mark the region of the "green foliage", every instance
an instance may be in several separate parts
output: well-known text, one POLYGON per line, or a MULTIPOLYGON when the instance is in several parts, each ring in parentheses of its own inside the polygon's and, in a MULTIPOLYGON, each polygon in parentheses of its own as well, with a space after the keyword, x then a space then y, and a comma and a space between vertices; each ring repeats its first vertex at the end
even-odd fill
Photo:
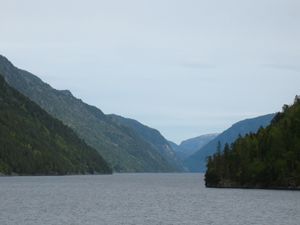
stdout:
POLYGON ((36 175, 52 175, 96 173, 111 173, 111 170, 103 159, 95 150, 88 146, 69 128, 56 119, 52 117, 33 102, 7 85, 0 74, 0 173, 5 174, 36 175))
POLYGON ((223 187, 246 187, 269 188, 300 188, 300 102, 298 97, 296 97, 294 104, 291 106, 284 105, 282 113, 278 113, 272 121, 270 126, 261 129, 255 134, 249 134, 244 137, 239 138, 230 146, 225 146, 224 152, 215 154, 207 160, 207 170, 205 176, 206 186, 223 187))
POLYGON ((121 126, 124 126, 128 128, 133 131, 134 131, 135 135, 137 136, 145 142, 149 144, 152 149, 159 153, 163 158, 165 160, 166 160, 165 164, 169 166, 169 170, 172 171, 183 171, 183 167, 180 160, 177 157, 172 147, 169 143, 160 133, 160 132, 152 128, 146 126, 135 120, 127 118, 122 117, 117 115, 112 114, 107 116, 115 123, 121 126))
POLYGON ((223 132, 214 139, 202 147, 196 152, 192 155, 185 159, 184 164, 191 172, 204 172, 206 169, 206 159, 209 155, 213 155, 216 151, 218 149, 218 145, 221 145, 221 148, 224 148, 225 143, 231 144, 240 137, 244 136, 248 133, 253 132, 257 132, 260 127, 265 127, 269 125, 275 114, 269 114, 254 118, 243 120, 238 122, 234 124, 228 129, 223 132))
POLYGON ((177 170, 150 144, 140 137, 130 128, 114 122, 100 110, 93 106, 88 105, 81 100, 76 98, 68 90, 60 91, 53 88, 34 75, 28 72, 15 67, 4 57, 0 55, 0 72, 4 77, 8 84, 29 98, 55 118, 61 121, 66 125, 73 129, 79 137, 83 139, 87 144, 97 150, 104 159, 110 164, 114 171, 123 172, 168 172, 177 170))

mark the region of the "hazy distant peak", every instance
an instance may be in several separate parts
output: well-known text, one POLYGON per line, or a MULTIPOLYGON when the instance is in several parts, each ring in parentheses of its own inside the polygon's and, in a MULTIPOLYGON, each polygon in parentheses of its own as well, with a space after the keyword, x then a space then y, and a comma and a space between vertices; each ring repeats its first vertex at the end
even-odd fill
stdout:
POLYGON ((217 149, 218 142, 220 142, 222 147, 226 143, 230 144, 236 140, 239 136, 239 135, 243 136, 251 132, 255 133, 260 127, 264 127, 268 126, 273 118, 274 118, 275 114, 266 114, 268 115, 259 116, 254 118, 246 119, 240 121, 234 124, 229 128, 224 131, 215 138, 203 146, 197 151, 186 159, 184 163, 187 168, 192 172, 201 171, 205 170, 206 157, 215 153, 217 149))
POLYGON ((184 145, 186 143, 195 140, 193 141, 200 140, 212 137, 216 137, 216 136, 220 134, 218 133, 208 133, 210 134, 205 134, 198 136, 185 140, 183 140, 180 144, 180 145, 184 145))
POLYGON ((184 160, 185 159, 196 152, 197 151, 206 144, 215 138, 220 134, 216 133, 209 133, 211 134, 206 134, 192 138, 185 140, 180 143, 180 145, 176 145, 175 143, 171 142, 169 142, 176 153, 177 153, 178 157, 184 160))

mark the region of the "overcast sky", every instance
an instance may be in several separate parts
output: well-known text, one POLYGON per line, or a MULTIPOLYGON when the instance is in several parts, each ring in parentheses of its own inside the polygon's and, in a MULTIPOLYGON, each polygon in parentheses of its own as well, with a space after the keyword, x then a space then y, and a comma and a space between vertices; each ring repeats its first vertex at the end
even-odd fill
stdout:
POLYGON ((279 111, 283 104, 292 102, 295 95, 300 93, 300 0, 253 0, 249 1, 233 0, 148 0, 99 0, 65 1, 61 0, 35 1, 0 0, 0 54, 4 55, 16 65, 37 75, 56 89, 69 89, 77 97, 100 108, 105 113, 113 113, 136 119, 145 124, 160 130, 165 137, 178 143, 184 139, 208 133, 220 132, 239 120, 279 111))

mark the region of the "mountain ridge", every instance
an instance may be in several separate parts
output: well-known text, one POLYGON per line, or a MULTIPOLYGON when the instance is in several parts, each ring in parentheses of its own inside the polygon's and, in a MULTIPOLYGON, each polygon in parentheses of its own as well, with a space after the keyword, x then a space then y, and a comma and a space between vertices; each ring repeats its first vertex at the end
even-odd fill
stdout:
POLYGON ((208 134, 205 134, 195 137, 184 140, 178 145, 172 142, 170 143, 173 148, 178 156, 181 160, 184 160, 190 156, 206 144, 213 139, 219 135, 218 133, 212 133, 208 134))
POLYGON ((56 90, 36 76, 24 70, 19 69, 12 64, 8 59, 0 55, 0 72, 4 77, 7 83, 35 102, 51 115, 60 120, 66 125, 72 128, 80 138, 84 139, 86 143, 96 149, 113 168, 116 172, 174 172, 176 171, 161 154, 151 147, 151 145, 136 135, 134 131, 129 128, 113 122, 98 108, 85 103, 80 99, 74 97, 70 91, 66 90, 56 90))
POLYGON ((264 128, 260 128, 256 133, 250 133, 243 137, 239 137, 231 146, 226 145, 223 151, 218 151, 212 156, 208 158, 207 166, 208 168, 205 175, 205 182, 207 187, 263 188, 280 189, 300 189, 300 101, 300 97, 297 95, 292 106, 284 105, 282 112, 276 114, 272 120, 270 125, 264 128))
POLYGON ((0 73, 0 105, 1 109, 0 114, 0 173, 10 175, 54 175, 77 174, 110 173, 112 172, 102 157, 75 134, 70 128, 66 126, 60 121, 52 117, 35 103, 8 85, 0 73))
POLYGON ((243 136, 251 132, 256 132, 261 126, 263 127, 268 126, 275 115, 273 112, 273 114, 269 114, 252 118, 239 121, 224 131, 192 155, 185 160, 184 163, 185 167, 189 169, 189 171, 194 172, 204 172, 206 168, 206 158, 211 155, 217 151, 218 142, 220 142, 222 149, 226 143, 230 144, 237 139, 239 135, 243 136))
POLYGON ((113 114, 109 114, 108 117, 112 119, 113 121, 129 128, 130 128, 135 131, 137 135, 148 143, 160 153, 168 162, 171 165, 179 172, 183 171, 183 166, 181 162, 177 157, 175 152, 172 147, 167 140, 163 137, 159 131, 155 129, 143 124, 136 120, 130 118, 126 118, 118 115, 113 114))

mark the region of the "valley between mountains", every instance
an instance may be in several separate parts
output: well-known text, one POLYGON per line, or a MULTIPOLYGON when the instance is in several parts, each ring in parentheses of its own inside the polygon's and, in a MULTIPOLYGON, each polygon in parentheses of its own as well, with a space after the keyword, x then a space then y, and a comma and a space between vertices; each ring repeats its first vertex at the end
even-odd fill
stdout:
MULTIPOLYGON (((53 175, 76 174, 109 174, 113 172, 123 173, 127 172, 206 172, 208 162, 207 186, 222 186, 232 176, 221 172, 216 161, 220 158, 225 161, 226 155, 220 156, 224 148, 226 153, 231 145, 232 152, 237 151, 235 146, 250 134, 261 133, 270 130, 269 125, 275 126, 274 120, 278 121, 286 114, 279 114, 273 113, 239 121, 220 133, 205 134, 185 140, 178 144, 168 140, 157 130, 132 119, 113 114, 106 114, 96 107, 88 104, 76 97, 68 90, 58 90, 52 87, 33 74, 15 66, 4 56, 0 56, 0 79, 1 87, 0 104, 1 108, 0 115, 0 129, 1 135, 0 144, 0 173, 8 175, 53 175)), ((278 173, 283 180, 279 182, 282 187, 290 185, 284 178, 289 171, 295 176, 298 165, 299 152, 294 152, 294 169, 282 171, 278 173)), ((292 110, 298 106, 294 105, 290 110, 288 106, 285 110, 290 115, 292 110)), ((300 120, 295 112, 293 116, 299 119, 279 123, 289 123, 300 120)), ((234 180, 235 184, 245 185, 243 182, 234 180)), ((299 185, 296 177, 292 184, 299 185)), ((268 185, 273 185, 277 183, 269 181, 268 185)), ((261 173, 265 167, 260 164, 261 173)), ((225 170, 229 170, 223 162, 225 170)), ((281 161, 282 166, 287 161, 281 161)), ((250 185, 255 186, 255 181, 250 185)), ((268 162, 272 166, 270 158, 268 162)), ((259 183, 263 187, 265 183, 259 183)), ((296 134, 295 139, 299 138, 296 134)), ((254 163, 252 167, 256 168, 254 163)))

